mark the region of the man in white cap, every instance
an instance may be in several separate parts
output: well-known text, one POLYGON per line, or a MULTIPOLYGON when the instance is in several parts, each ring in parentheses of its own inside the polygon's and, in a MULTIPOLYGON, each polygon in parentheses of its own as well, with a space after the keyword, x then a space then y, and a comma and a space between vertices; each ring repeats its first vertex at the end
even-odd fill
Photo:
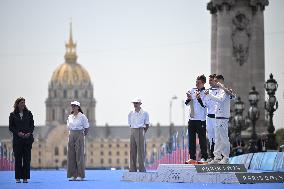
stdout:
POLYGON ((128 123, 131 129, 130 142, 130 167, 129 171, 132 172, 136 172, 137 170, 136 161, 137 163, 137 157, 138 155, 138 159, 139 167, 138 168, 139 172, 146 172, 144 163, 145 157, 145 134, 147 131, 149 127, 149 116, 147 112, 142 110, 141 106, 142 102, 140 98, 136 98, 132 100, 132 102, 134 106, 134 111, 131 111, 128 116, 128 123))

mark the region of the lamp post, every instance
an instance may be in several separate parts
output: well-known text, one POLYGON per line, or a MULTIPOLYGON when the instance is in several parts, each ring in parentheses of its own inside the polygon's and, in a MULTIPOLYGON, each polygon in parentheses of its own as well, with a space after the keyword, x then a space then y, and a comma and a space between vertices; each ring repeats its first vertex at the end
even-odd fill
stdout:
POLYGON ((274 79, 272 74, 270 74, 270 78, 266 81, 265 86, 265 88, 269 97, 267 101, 265 103, 265 109, 269 114, 269 125, 267 130, 268 132, 268 140, 266 145, 267 149, 276 150, 278 145, 276 142, 275 133, 274 135, 275 128, 273 124, 273 117, 274 113, 278 108, 278 102, 275 96, 275 93, 278 87, 278 84, 276 80, 274 79))
POLYGON ((244 102, 242 102, 240 97, 239 96, 235 102, 234 107, 235 115, 233 119, 235 134, 237 140, 241 140, 241 132, 244 128, 245 123, 244 125, 245 120, 243 116, 243 112, 245 108, 244 102))
POLYGON ((175 94, 170 100, 170 105, 169 118, 169 123, 171 126, 172 122, 172 104, 173 100, 176 100, 178 98, 175 94))
POLYGON ((251 153, 257 152, 256 142, 257 138, 256 130, 255 129, 256 121, 258 120, 259 116, 259 110, 257 106, 257 104, 259 100, 259 93, 256 91, 254 85, 249 93, 249 99, 250 107, 248 112, 248 116, 250 119, 252 123, 253 128, 252 129, 251 139, 249 141, 249 146, 248 148, 251 153))

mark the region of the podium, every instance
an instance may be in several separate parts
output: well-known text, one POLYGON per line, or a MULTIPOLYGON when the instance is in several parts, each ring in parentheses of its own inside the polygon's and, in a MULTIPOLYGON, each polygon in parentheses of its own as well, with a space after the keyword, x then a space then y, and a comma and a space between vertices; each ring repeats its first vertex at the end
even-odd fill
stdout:
POLYGON ((263 173, 259 172, 257 173, 252 173, 248 172, 244 164, 227 164, 205 165, 177 164, 160 164, 157 170, 152 172, 124 172, 122 177, 122 181, 143 182, 163 182, 186 183, 213 184, 246 183, 284 183, 284 172, 267 172, 263 173))

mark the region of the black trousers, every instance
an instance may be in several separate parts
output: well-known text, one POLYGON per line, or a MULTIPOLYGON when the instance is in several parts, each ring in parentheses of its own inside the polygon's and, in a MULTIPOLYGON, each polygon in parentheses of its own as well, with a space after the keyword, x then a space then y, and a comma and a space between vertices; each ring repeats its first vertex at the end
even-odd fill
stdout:
POLYGON ((189 145, 189 149, 190 159, 196 160, 196 134, 198 134, 199 141, 201 152, 201 158, 207 159, 208 157, 207 149, 206 130, 206 121, 194 120, 189 120, 188 125, 188 129, 189 145))
POLYGON ((210 154, 210 158, 214 159, 214 155, 213 151, 214 153, 214 148, 215 144, 213 141, 211 146, 209 142, 209 147, 210 151, 209 149, 210 154))
POLYGON ((15 160, 15 179, 30 179, 30 168, 31 156, 32 142, 31 142, 28 140, 20 140, 18 141, 13 141, 13 149, 15 160))

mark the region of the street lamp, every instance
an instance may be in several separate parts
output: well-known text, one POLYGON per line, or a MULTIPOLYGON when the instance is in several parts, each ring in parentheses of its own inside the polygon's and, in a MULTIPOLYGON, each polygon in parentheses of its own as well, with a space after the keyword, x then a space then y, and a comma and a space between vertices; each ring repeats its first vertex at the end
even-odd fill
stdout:
POLYGON ((255 128, 256 121, 258 120, 259 116, 259 110, 257 106, 257 104, 259 100, 260 97, 258 92, 256 91, 254 85, 249 93, 249 99, 250 107, 248 112, 248 116, 250 119, 252 123, 253 129, 252 127, 252 132, 251 139, 249 141, 249 146, 248 148, 251 153, 257 152, 256 142, 257 138, 257 136, 255 128))
POLYGON ((273 124, 273 117, 274 113, 278 108, 278 102, 275 96, 275 93, 278 87, 278 84, 276 80, 274 79, 272 74, 270 74, 270 78, 266 81, 265 86, 266 91, 269 96, 268 100, 265 103, 265 108, 269 114, 269 125, 267 130, 268 132, 268 139, 266 147, 269 149, 276 150, 278 145, 276 142, 274 131, 275 131, 275 128, 273 124))
POLYGON ((169 122, 171 126, 172 124, 172 104, 173 100, 176 100, 178 98, 175 94, 170 100, 170 107, 169 118, 169 122))
POLYGON ((242 102, 240 97, 239 96, 235 102, 234 107, 235 115, 233 119, 233 123, 234 123, 236 139, 241 140, 241 132, 244 128, 244 126, 245 120, 243 116, 243 112, 245 108, 244 102, 242 102))

